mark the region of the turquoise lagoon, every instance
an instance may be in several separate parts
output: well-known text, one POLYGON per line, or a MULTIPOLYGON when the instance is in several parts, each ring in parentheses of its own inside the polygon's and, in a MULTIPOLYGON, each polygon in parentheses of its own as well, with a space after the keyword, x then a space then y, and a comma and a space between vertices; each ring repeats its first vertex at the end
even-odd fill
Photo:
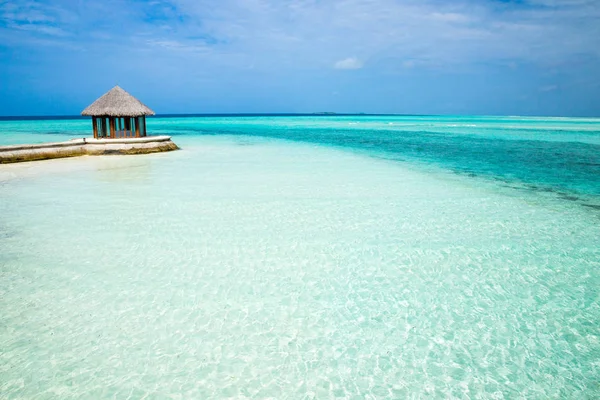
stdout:
MULTIPOLYGON (((0 166, 0 398, 334 398, 583 399, 600 397, 600 120, 548 118, 350 116, 156 117, 147 120, 150 133, 172 135, 182 151, 142 156, 87 157, 0 166)), ((0 121, 0 144, 55 141, 88 135, 92 124, 84 119, 0 121)))

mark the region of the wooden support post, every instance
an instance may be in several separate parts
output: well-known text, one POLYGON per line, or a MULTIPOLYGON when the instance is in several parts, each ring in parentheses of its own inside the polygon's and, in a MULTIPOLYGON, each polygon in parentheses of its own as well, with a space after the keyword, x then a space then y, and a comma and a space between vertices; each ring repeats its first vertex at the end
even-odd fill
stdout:
POLYGON ((110 117, 109 119, 110 129, 110 138, 115 138, 115 119, 114 117, 110 117))
POLYGON ((96 117, 92 117, 93 129, 93 135, 96 140, 98 137, 97 123, 97 119, 96 117))
POLYGON ((136 118, 134 118, 135 125, 136 137, 140 137, 140 126, 139 121, 140 123, 140 118, 138 117, 136 118))

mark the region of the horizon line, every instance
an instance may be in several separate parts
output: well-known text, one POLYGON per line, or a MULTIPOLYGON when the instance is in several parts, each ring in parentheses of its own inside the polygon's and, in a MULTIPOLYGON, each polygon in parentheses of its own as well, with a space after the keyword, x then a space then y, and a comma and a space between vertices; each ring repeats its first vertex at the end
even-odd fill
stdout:
MULTIPOLYGON (((493 117, 516 118, 567 118, 590 119, 600 119, 600 116, 585 116, 531 115, 483 114, 426 114, 382 113, 366 113, 362 112, 350 113, 326 112, 292 113, 282 113, 170 113, 158 114, 151 116, 147 116, 148 119, 157 118, 192 117, 246 117, 269 116, 291 116, 331 117, 336 116, 387 116, 410 117, 493 117)), ((29 120, 34 119, 38 120, 51 119, 88 119, 91 117, 77 114, 74 115, 0 115, 0 120, 29 120)))

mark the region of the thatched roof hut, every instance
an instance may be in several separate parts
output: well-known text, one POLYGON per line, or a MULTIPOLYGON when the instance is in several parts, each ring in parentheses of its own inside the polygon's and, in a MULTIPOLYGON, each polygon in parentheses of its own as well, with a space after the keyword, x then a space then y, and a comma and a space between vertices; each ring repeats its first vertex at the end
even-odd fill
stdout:
POLYGON ((137 99, 117 85, 99 98, 80 113, 84 116, 101 116, 124 117, 122 116, 134 117, 150 115, 155 115, 155 112, 153 111, 137 99))
POLYGON ((145 116, 150 115, 155 115, 155 112, 120 87, 116 86, 103 95, 86 108, 80 113, 85 116, 92 116, 93 125, 95 138, 116 138, 139 137, 146 136, 146 129, 145 116))

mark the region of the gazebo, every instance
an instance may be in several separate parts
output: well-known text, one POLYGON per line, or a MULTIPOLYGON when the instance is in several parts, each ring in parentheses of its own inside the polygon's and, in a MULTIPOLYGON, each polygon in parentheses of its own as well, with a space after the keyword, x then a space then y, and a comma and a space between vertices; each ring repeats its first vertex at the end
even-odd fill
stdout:
POLYGON ((156 115, 153 111, 119 86, 116 86, 103 95, 82 111, 81 115, 92 117, 94 139, 106 138, 137 138, 146 136, 146 125, 145 116, 150 115, 156 115))

